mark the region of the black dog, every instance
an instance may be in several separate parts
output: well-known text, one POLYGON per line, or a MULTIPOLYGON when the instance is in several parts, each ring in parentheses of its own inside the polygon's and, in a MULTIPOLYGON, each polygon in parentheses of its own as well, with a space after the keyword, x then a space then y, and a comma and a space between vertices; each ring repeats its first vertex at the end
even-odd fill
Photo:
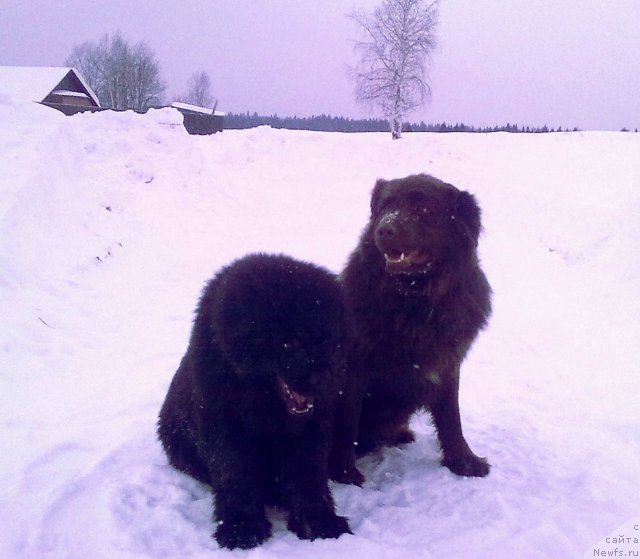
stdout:
POLYGON ((432 414, 443 451, 443 464, 456 474, 467 476, 486 476, 489 471, 488 463, 474 454, 463 437, 458 404, 459 367, 478 332, 485 325, 491 311, 489 283, 479 266, 476 247, 481 229, 480 210, 473 196, 428 175, 418 175, 390 181, 378 180, 372 195, 370 220, 342 275, 346 302, 355 331, 348 357, 347 391, 337 406, 334 440, 330 459, 332 479, 359 485, 365 480, 355 465, 356 452, 363 453, 379 446, 413 442, 414 436, 408 426, 409 417, 420 408, 427 408, 432 414))
POLYGON ((271 534, 271 525, 265 516, 265 505, 281 506, 289 511, 288 528, 303 539, 336 538, 350 530, 346 519, 336 515, 328 484, 328 454, 330 441, 332 400, 339 390, 344 324, 344 308, 341 291, 333 275, 318 267, 282 256, 251 255, 225 268, 207 285, 199 304, 188 348, 173 379, 160 414, 159 436, 172 466, 211 486, 215 496, 215 518, 220 522, 214 535, 221 546, 228 548, 251 548, 265 541, 271 534))

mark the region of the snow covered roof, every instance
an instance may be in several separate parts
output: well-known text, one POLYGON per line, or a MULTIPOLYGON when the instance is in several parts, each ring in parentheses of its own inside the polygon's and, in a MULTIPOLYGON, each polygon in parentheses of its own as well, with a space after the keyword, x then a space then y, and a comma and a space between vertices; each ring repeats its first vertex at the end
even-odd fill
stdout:
POLYGON ((89 97, 86 93, 82 92, 67 90, 59 89, 57 89, 51 92, 51 93, 55 95, 86 98, 89 97))
POLYGON ((186 110, 194 112, 212 115, 219 116, 224 116, 225 113, 212 109, 181 102, 174 102, 170 105, 175 108, 186 110))
POLYGON ((87 96, 100 106, 97 96, 88 85, 77 70, 67 67, 32 67, 0 66, 0 94, 22 100, 29 100, 37 102, 41 102, 54 91, 57 87, 70 73, 75 76, 85 90, 87 96))

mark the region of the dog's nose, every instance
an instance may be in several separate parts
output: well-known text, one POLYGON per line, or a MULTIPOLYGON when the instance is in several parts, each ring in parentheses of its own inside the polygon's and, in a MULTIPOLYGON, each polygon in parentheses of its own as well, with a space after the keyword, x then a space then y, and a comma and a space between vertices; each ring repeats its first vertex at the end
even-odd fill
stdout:
POLYGON ((393 215, 387 215, 382 218, 376 229, 375 233, 376 241, 381 242, 390 241, 395 238, 398 234, 398 229, 396 221, 393 215))

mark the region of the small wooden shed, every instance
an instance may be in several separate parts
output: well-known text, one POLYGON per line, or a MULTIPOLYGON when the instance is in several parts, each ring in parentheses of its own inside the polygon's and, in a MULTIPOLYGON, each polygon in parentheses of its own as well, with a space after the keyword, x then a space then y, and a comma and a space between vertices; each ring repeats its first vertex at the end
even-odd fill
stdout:
POLYGON ((210 135, 223 130, 223 123, 224 113, 211 108, 207 108, 181 102, 172 102, 171 107, 176 108, 183 116, 183 120, 184 126, 189 134, 194 135, 210 135))

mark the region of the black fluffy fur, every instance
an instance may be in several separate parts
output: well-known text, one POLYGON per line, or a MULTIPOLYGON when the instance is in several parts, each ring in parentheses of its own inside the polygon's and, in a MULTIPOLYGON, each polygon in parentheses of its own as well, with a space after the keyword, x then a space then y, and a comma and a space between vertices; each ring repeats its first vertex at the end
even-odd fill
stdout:
POLYGON ((443 464, 456 474, 467 476, 486 476, 489 471, 489 464, 471 451, 462 433, 458 401, 459 372, 461 363, 480 329, 484 327, 491 312, 490 287, 478 261, 477 244, 481 229, 480 210, 473 196, 429 175, 417 175, 389 181, 378 180, 371 197, 371 218, 341 277, 347 306, 354 329, 354 337, 349 350, 346 394, 338 404, 335 421, 336 426, 330 464, 332 478, 341 482, 361 485, 364 479, 355 464, 356 452, 363 453, 378 447, 412 442, 415 438, 408 426, 409 417, 418 409, 428 409, 432 414, 443 452, 443 464))
POLYGON ((341 291, 333 275, 323 269, 284 256, 250 255, 225 268, 207 286, 200 300, 188 348, 173 379, 160 414, 158 434, 172 466, 211 486, 215 497, 216 540, 224 548, 252 548, 269 538, 272 530, 264 509, 271 504, 289 510, 288 528, 304 539, 334 538, 351 531, 345 518, 336 515, 328 484, 328 454, 331 431, 331 409, 341 383, 341 360, 344 333, 344 308, 341 291))

